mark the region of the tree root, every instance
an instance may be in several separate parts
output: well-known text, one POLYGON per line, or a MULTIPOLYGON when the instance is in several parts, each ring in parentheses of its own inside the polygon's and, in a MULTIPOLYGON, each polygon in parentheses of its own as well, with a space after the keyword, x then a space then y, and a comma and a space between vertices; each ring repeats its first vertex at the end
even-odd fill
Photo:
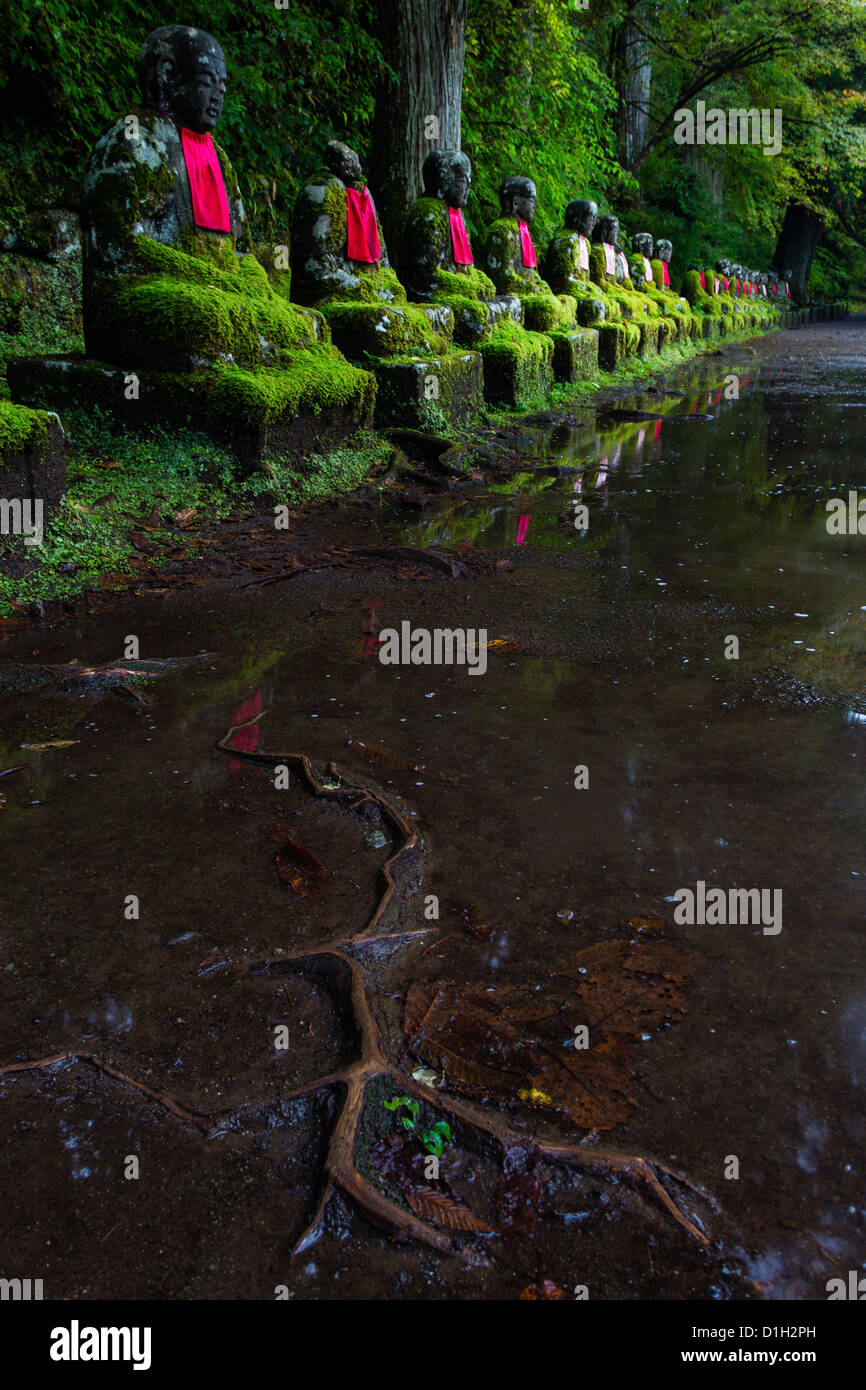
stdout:
MULTIPOLYGON (((705 1249, 711 1241, 677 1200, 677 1188, 688 1190, 718 1212, 718 1204, 701 1186, 656 1160, 584 1143, 564 1144, 532 1139, 500 1118, 466 1101, 415 1082, 407 1071, 389 1062, 367 989, 364 968, 353 950, 384 941, 399 941, 438 929, 433 926, 407 932, 384 930, 382 920, 399 886, 396 875, 416 864, 420 851, 419 835, 400 812, 380 793, 346 779, 331 766, 332 782, 319 781, 307 756, 300 753, 273 754, 232 748, 235 733, 262 720, 265 712, 229 729, 216 747, 236 758, 267 765, 295 767, 314 796, 342 803, 348 811, 360 812, 365 805, 374 805, 402 842, 383 866, 384 889, 369 921, 359 932, 335 937, 317 949, 300 951, 253 964, 254 972, 285 973, 295 970, 324 972, 347 998, 359 1036, 358 1056, 351 1064, 281 1094, 284 1102, 330 1088, 340 1092, 339 1108, 328 1143, 323 1187, 311 1219, 292 1247, 293 1259, 311 1247, 321 1236, 332 1196, 338 1189, 377 1223, 399 1238, 410 1238, 439 1250, 451 1250, 454 1239, 384 1195, 358 1168, 355 1148, 369 1084, 378 1080, 392 1080, 400 1090, 492 1139, 503 1153, 515 1146, 533 1143, 541 1157, 555 1164, 598 1171, 614 1177, 628 1177, 647 1189, 681 1228, 705 1249)), ((196 1113, 92 1054, 65 1052, 33 1061, 18 1061, 0 1068, 0 1077, 44 1068, 59 1062, 84 1062, 144 1094, 208 1140, 242 1125, 245 1117, 262 1108, 261 1101, 217 1114, 196 1113)))
MULTIPOLYGON (((386 1224, 399 1236, 408 1236, 439 1249, 451 1248, 451 1238, 382 1195, 358 1169, 355 1159, 355 1144, 368 1084, 375 1079, 390 1078, 403 1090, 443 1113, 450 1114, 495 1140, 503 1152, 527 1141, 526 1135, 467 1102, 415 1083, 406 1072, 390 1063, 385 1054, 381 1034, 368 994, 362 965, 346 949, 385 939, 394 940, 423 931, 403 934, 379 931, 383 916, 396 890, 395 869, 410 861, 419 844, 418 834, 382 795, 340 777, 340 788, 329 787, 318 780, 306 755, 237 751, 230 746, 241 725, 230 728, 217 746, 236 757, 267 764, 295 766, 315 795, 342 800, 349 810, 356 810, 366 801, 374 801, 393 828, 404 837, 402 845, 383 867, 386 887, 367 926, 353 936, 337 938, 315 952, 297 952, 263 964, 266 970, 283 971, 311 966, 329 956, 338 970, 349 970, 351 1009, 360 1034, 360 1059, 342 1071, 320 1079, 319 1087, 339 1085, 344 1093, 326 1157, 326 1183, 312 1219, 293 1249, 295 1256, 308 1248, 320 1235, 331 1195, 339 1188, 377 1221, 386 1224)), ((604 1147, 535 1142, 541 1157, 560 1165, 586 1168, 621 1177, 629 1177, 646 1186, 678 1225, 703 1247, 709 1246, 709 1239, 676 1200, 677 1185, 704 1199, 717 1212, 718 1206, 700 1186, 660 1162, 604 1147)), ((306 1093, 316 1088, 315 1081, 304 1089, 306 1093)), ((259 722, 260 714, 246 723, 259 722)))

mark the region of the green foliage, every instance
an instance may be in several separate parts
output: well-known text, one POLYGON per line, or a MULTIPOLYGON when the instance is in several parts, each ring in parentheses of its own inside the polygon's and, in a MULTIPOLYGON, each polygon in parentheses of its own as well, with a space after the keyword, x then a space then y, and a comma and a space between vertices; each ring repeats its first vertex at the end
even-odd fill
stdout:
POLYGON ((524 174, 535 179, 538 189, 538 207, 532 233, 537 245, 543 246, 561 225, 565 204, 579 196, 602 196, 621 173, 614 157, 612 119, 617 97, 600 64, 581 37, 574 12, 564 0, 535 0, 529 5, 504 3, 500 0, 469 0, 469 22, 463 102, 463 145, 473 162, 473 191, 466 221, 475 233, 499 216, 498 184, 505 175, 524 174))
POLYGON ((84 160, 103 129, 137 103, 136 58, 147 32, 172 20, 201 27, 213 34, 226 50, 230 86, 218 135, 238 171, 254 233, 263 237, 269 226, 282 231, 276 240, 285 240, 287 216, 296 194, 318 164, 327 139, 349 135, 360 150, 366 151, 381 60, 373 0, 294 0, 285 10, 263 1, 239 6, 234 0, 191 0, 178 15, 155 0, 115 0, 109 7, 96 0, 18 0, 14 23, 5 24, 0 65, 0 223, 13 224, 35 186, 46 200, 75 206, 84 160))
MULTIPOLYGON (((229 450, 218 448, 209 437, 189 431, 154 430, 146 436, 119 430, 109 415, 95 410, 74 412, 63 420, 67 428, 68 497, 46 521, 42 545, 26 548, 19 537, 0 538, 0 552, 25 560, 25 572, 0 576, 0 613, 7 612, 12 599, 64 599, 97 585, 104 574, 132 574, 135 554, 129 535, 157 506, 163 528, 150 534, 170 548, 189 544, 189 533, 179 525, 178 515, 194 508, 202 521, 215 520, 269 502, 297 507, 306 501, 348 493, 390 456, 390 445, 371 434, 360 434, 356 440, 323 456, 312 455, 300 473, 296 461, 272 455, 265 471, 237 480, 237 461, 229 450), (99 465, 108 459, 121 466, 107 471, 99 465)), ((0 403, 0 412, 25 409, 0 403)))
POLYGON ((435 1121, 427 1131, 419 1131, 417 1127, 420 1110, 420 1103, 405 1096, 399 1096, 382 1103, 387 1111, 394 1111, 404 1108, 409 1113, 399 1117, 402 1127, 407 1131, 416 1135, 429 1154, 441 1157, 445 1143, 451 1141, 451 1131, 448 1122, 443 1119, 435 1121))

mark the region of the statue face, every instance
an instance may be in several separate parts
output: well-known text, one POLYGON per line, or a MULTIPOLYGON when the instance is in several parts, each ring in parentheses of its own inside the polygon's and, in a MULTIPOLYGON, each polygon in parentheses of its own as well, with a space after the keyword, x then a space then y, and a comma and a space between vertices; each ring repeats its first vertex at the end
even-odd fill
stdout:
POLYGON ((720 258, 716 263, 716 269, 721 275, 729 276, 732 272, 731 262, 726 258, 720 258))
POLYGON ((669 263, 671 259, 673 247, 671 242, 665 239, 656 242, 656 252, 659 259, 665 263, 669 263))
POLYGON ((602 242, 605 242, 615 246, 619 237, 619 219, 612 215, 603 215, 598 221, 596 229, 596 239, 602 242))
POLYGON ((363 175, 360 158, 356 152, 343 142, 337 141, 332 141, 327 146, 325 160, 327 168, 346 184, 355 184, 363 181, 363 175))
POLYGON ((598 219, 598 211, 597 204, 590 200, 576 200, 567 206, 565 216, 565 224, 568 229, 576 231, 587 237, 591 237, 598 219))
POLYGON ((527 223, 532 221, 535 214, 537 202, 537 194, 533 183, 532 191, 516 192, 513 198, 513 211, 518 220, 527 223))
POLYGON ((226 90, 226 67, 223 52, 214 39, 200 31, 196 31, 186 44, 179 46, 175 61, 164 75, 166 91, 165 106, 182 126, 196 133, 207 133, 215 128, 221 116, 226 90))
POLYGON ((467 205, 471 186, 471 167, 467 158, 452 163, 449 168, 443 169, 440 184, 440 191, 439 196, 450 206, 456 208, 462 208, 467 205))
POLYGON ((632 236, 632 250, 636 255, 645 256, 649 259, 653 258, 654 242, 652 235, 643 231, 632 236))

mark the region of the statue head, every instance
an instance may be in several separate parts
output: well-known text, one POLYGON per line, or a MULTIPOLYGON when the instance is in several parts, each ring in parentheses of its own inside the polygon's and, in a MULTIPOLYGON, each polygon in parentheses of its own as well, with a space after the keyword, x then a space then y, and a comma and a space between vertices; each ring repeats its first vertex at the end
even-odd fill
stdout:
POLYGON ((532 179, 522 176, 513 176, 503 180, 500 186, 499 193, 501 212, 503 216, 513 215, 520 221, 528 223, 534 218, 537 201, 536 185, 532 179))
POLYGON ((330 140, 326 148, 324 160, 326 168, 344 183, 350 185, 363 182, 363 173, 359 155, 350 147, 341 141, 330 140))
POLYGON ((790 268, 784 268, 781 272, 782 279, 787 282, 791 282, 793 279, 793 270, 790 268))
POLYGON ((607 243, 616 247, 619 236, 619 220, 614 214, 604 214, 599 218, 593 234, 593 240, 597 243, 607 243))
POLYGON ((728 277, 734 272, 731 261, 727 258, 721 258, 716 261, 715 268, 721 275, 728 277))
POLYGON ((598 219, 598 208, 596 202, 589 200, 576 200, 569 203, 565 212, 565 226, 570 230, 576 231, 587 237, 591 237, 598 219))
POLYGON ((655 248, 657 257, 663 262, 670 263, 673 249, 672 244, 668 239, 662 239, 656 242, 655 248))
POLYGON ((169 113, 180 126, 200 134, 211 132, 220 120, 226 90, 226 68, 224 55, 219 43, 203 30, 181 25, 166 25, 156 29, 146 39, 138 59, 138 72, 143 102, 169 113))
POLYGON ((441 199, 449 206, 456 208, 463 208, 468 201, 471 179, 471 164, 467 156, 460 151, 440 149, 432 152, 427 156, 422 167, 422 179, 425 195, 441 199))
POLYGON ((632 250, 633 254, 651 259, 654 254, 654 240, 651 234, 647 232, 638 232, 633 235, 631 241, 632 250))

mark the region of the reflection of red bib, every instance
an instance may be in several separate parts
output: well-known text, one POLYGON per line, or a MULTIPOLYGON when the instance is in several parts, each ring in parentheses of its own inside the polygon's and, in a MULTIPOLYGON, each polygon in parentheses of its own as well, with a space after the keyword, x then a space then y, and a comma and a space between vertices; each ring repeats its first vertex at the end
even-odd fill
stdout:
POLYGON ((527 268, 535 268, 537 265, 537 257, 527 222, 519 221, 518 223, 521 243, 522 261, 523 266, 527 268))
POLYGON ((665 287, 669 287, 670 281, 669 271, 667 262, 662 261, 663 281, 665 287))
POLYGON ((347 254, 349 259, 364 263, 377 263, 381 258, 381 248, 378 233, 375 209, 367 187, 361 192, 347 186, 346 190, 347 210, 347 254))
POLYGON ((465 226, 461 209, 448 206, 453 258, 457 265, 470 265, 474 264, 471 248, 465 226))
POLYGON ((230 213, 223 175, 216 149, 210 133, 197 133, 181 127, 180 133, 183 153, 190 186, 194 222, 197 227, 224 233, 231 233, 230 213))
POLYGON ((615 250, 612 244, 604 242, 602 244, 605 257, 605 269, 608 274, 615 275, 615 250))
POLYGON ((653 278, 650 261, 646 256, 642 256, 645 274, 645 277, 648 282, 652 282, 653 278))
POLYGON ((589 254, 587 238, 583 234, 579 234, 579 266, 581 270, 589 270, 589 254))

